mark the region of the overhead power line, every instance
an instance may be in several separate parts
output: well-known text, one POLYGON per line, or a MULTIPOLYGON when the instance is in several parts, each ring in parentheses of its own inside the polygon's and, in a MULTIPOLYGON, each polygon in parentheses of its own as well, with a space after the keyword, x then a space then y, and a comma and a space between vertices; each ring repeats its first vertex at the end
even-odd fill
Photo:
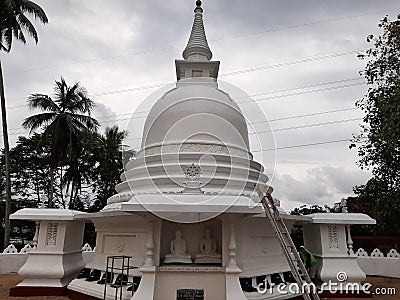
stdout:
MULTIPOLYGON (((348 111, 353 110, 358 110, 358 108, 356 107, 352 107, 348 108, 341 109, 326 111, 318 112, 307 114, 291 116, 287 117, 283 117, 269 120, 269 122, 273 122, 278 121, 292 119, 307 117, 321 115, 333 113, 348 111)), ((261 121, 259 122, 253 122, 250 124, 262 123, 266 121, 261 121)))
POLYGON ((266 149, 250 151, 253 153, 260 152, 274 151, 277 150, 289 149, 305 147, 321 145, 336 143, 349 142, 352 140, 350 139, 338 139, 340 140, 335 140, 325 141, 310 143, 301 144, 285 146, 272 148, 266 149))
POLYGON ((299 64, 306 63, 328 59, 332 58, 341 57, 353 54, 357 54, 368 49, 358 49, 354 50, 336 53, 305 58, 292 61, 273 64, 256 66, 245 69, 229 72, 223 73, 219 76, 223 77, 235 75, 252 72, 259 71, 267 70, 281 67, 285 67, 299 64))
MULTIPOLYGON (((327 122, 318 123, 302 125, 295 126, 282 128, 273 129, 265 131, 260 131, 249 133, 249 135, 253 135, 257 134, 273 132, 285 131, 312 127, 323 126, 341 123, 344 123, 354 121, 361 120, 364 118, 350 118, 352 119, 347 119, 331 121, 327 122)), ((22 131, 14 133, 9 134, 10 136, 12 135, 16 135, 25 134, 29 131, 27 129, 26 131, 22 131)), ((125 139, 128 140, 137 140, 142 138, 131 138, 129 139, 125 139)), ((107 122, 103 122, 106 123, 110 123, 113 121, 109 121, 107 122)), ((118 120, 121 121, 123 120, 118 120)))
POLYGON ((292 130, 306 128, 321 126, 336 124, 350 122, 362 120, 364 118, 352 118, 348 119, 338 120, 333 121, 317 123, 304 125, 295 126, 282 128, 273 129, 265 131, 260 131, 249 133, 249 135, 253 135, 257 134, 275 132, 292 130))
MULTIPOLYGON (((318 56, 292 61, 274 64, 265 66, 253 67, 250 69, 246 69, 228 73, 223 73, 220 75, 227 74, 227 76, 242 74, 240 72, 246 73, 259 71, 269 69, 288 66, 302 63, 306 63, 314 61, 337 57, 357 53, 362 50, 354 50, 352 51, 348 51, 337 53, 318 56)), ((154 85, 143 86, 124 89, 119 90, 107 91, 91 94, 88 96, 93 97, 98 97, 117 94, 137 91, 157 88, 158 87, 163 87, 172 83, 170 82, 168 83, 162 83, 154 85)), ((338 83, 348 81, 362 80, 361 76, 361 79, 353 78, 324 83, 320 84, 325 85, 336 82, 338 83)), ((10 106, 6 107, 9 109, 14 109, 27 106, 27 104, 20 104, 22 105, 10 106)), ((300 89, 306 87, 299 87, 293 89, 300 89)), ((321 85, 319 84, 314 85, 310 87, 321 85)))
POLYGON ((363 82, 360 82, 362 83, 357 83, 351 84, 328 87, 320 89, 316 89, 312 90, 304 91, 293 93, 268 97, 260 98, 249 101, 238 102, 238 104, 242 104, 255 102, 259 102, 263 101, 289 97, 302 95, 304 94, 308 94, 333 90, 358 86, 364 85, 367 83, 363 82))
MULTIPOLYGON (((389 9, 348 16, 336 18, 319 20, 319 21, 310 22, 294 25, 263 30, 259 31, 246 33, 227 36, 220 38, 214 39, 210 39, 209 42, 216 42, 225 40, 257 35, 274 32, 294 29, 304 27, 320 24, 339 21, 345 20, 377 14, 390 12, 391 11, 399 10, 400 8, 389 8, 389 9)), ((5 73, 5 75, 14 75, 24 73, 39 71, 55 68, 63 67, 73 65, 91 63, 99 61, 116 59, 129 56, 136 55, 140 55, 152 53, 161 52, 167 50, 179 48, 183 48, 185 45, 176 45, 174 46, 170 46, 154 49, 141 50, 133 52, 98 58, 89 59, 76 61, 62 64, 45 66, 41 67, 5 73)))
MULTIPOLYGON (((307 117, 321 115, 329 114, 334 113, 355 110, 359 109, 355 107, 349 107, 351 108, 346 108, 334 110, 316 112, 308 114, 298 115, 291 116, 278 118, 269 120, 258 121, 254 122, 248 122, 249 125, 251 125, 263 123, 274 122, 284 120, 294 119, 307 117)), ((130 120, 132 119, 143 118, 147 117, 147 115, 143 116, 137 117, 131 117, 119 119, 117 117, 115 120, 101 121, 102 124, 112 123, 130 120)), ((128 113, 111 116, 106 116, 98 118, 96 119, 108 119, 112 117, 130 115, 132 115, 132 112, 128 113)), ((23 128, 17 127, 19 128, 14 128, 9 129, 7 130, 11 131, 21 130, 23 128)), ((26 131, 24 132, 14 133, 8 135, 13 135, 26 133, 26 131)))

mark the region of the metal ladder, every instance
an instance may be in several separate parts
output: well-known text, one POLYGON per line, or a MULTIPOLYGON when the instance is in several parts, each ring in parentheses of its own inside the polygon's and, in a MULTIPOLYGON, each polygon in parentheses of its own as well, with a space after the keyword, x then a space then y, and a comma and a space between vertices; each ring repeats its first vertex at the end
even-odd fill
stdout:
POLYGON ((309 300, 320 300, 316 290, 310 285, 310 293, 308 293, 308 289, 301 288, 306 284, 313 284, 307 271, 293 242, 286 226, 282 219, 271 195, 271 187, 264 194, 258 185, 256 186, 256 190, 267 216, 271 223, 273 228, 277 235, 285 256, 287 260, 294 278, 299 287, 304 299, 309 300))

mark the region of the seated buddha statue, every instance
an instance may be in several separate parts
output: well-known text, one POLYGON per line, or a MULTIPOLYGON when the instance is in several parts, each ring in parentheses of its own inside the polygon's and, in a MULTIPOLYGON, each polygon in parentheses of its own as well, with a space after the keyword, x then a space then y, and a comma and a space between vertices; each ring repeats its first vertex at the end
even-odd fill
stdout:
POLYGON ((221 254, 217 252, 217 243, 216 239, 212 237, 212 233, 210 229, 206 229, 205 232, 205 236, 200 241, 200 253, 196 254, 195 263, 199 263, 200 264, 205 263, 209 263, 213 264, 218 263, 218 264, 222 262, 221 259, 221 254))
POLYGON ((171 240, 170 245, 170 253, 165 256, 164 263, 168 263, 166 264, 173 263, 192 263, 192 260, 190 255, 186 253, 187 249, 186 242, 182 237, 182 232, 179 230, 175 232, 175 239, 171 240))

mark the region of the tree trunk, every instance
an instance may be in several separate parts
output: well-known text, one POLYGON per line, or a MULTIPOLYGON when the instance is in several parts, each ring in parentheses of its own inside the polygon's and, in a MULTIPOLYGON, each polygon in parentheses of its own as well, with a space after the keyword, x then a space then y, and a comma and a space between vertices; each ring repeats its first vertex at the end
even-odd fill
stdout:
POLYGON ((61 165, 60 170, 60 181, 59 185, 60 193, 61 202, 64 209, 66 209, 66 206, 64 197, 63 193, 63 189, 62 182, 63 184, 62 177, 63 179, 62 175, 63 176, 62 170, 63 172, 63 168, 61 165))
POLYGON ((48 204, 48 208, 52 208, 53 207, 53 203, 54 187, 54 170, 52 165, 51 164, 49 171, 50 182, 49 187, 48 204))
POLYGON ((35 170, 35 190, 37 198, 37 202, 36 202, 37 204, 36 205, 38 209, 40 206, 40 200, 41 202, 40 194, 40 190, 38 176, 38 172, 39 171, 35 170))
POLYGON ((11 212, 11 185, 10 156, 8 134, 5 97, 3 75, 1 61, 0 59, 0 90, 1 106, 2 126, 4 146, 5 161, 6 193, 6 203, 4 223, 5 224, 4 237, 4 247, 8 246, 10 238, 10 230, 11 230, 9 217, 11 212))
POLYGON ((73 200, 74 194, 74 189, 75 183, 74 185, 74 180, 73 178, 71 185, 70 200, 68 208, 71 209, 73 209, 74 203, 74 198, 73 200))

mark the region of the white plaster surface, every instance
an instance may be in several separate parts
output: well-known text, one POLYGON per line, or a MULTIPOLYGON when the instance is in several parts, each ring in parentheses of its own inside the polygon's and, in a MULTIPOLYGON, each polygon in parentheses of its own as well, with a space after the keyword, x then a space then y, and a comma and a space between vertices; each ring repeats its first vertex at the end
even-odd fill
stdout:
POLYGON ((82 254, 82 245, 84 222, 80 220, 74 220, 75 211, 60 210, 56 212, 51 220, 51 214, 53 210, 38 209, 32 210, 33 209, 23 210, 11 216, 15 219, 19 219, 34 220, 39 222, 39 229, 36 249, 32 249, 28 252, 26 261, 19 269, 17 273, 25 279, 17 286, 35 286, 62 287, 67 285, 80 271, 84 265, 82 254), (36 220, 34 212, 37 213, 36 220))
MULTIPOLYGON (((303 225, 304 246, 318 259, 318 265, 315 266, 316 273, 316 277, 325 282, 341 282, 339 274, 345 272, 346 281, 349 282, 359 283, 366 278, 366 274, 357 262, 357 256, 352 253, 349 248, 349 240, 352 244, 347 228, 350 224, 376 224, 375 220, 364 214, 343 213, 339 214, 333 213, 319 213, 310 215, 312 219, 311 223, 303 225)), ((360 255, 365 255, 361 250, 356 253, 360 255)), ((376 253, 380 253, 377 249, 376 253)))
MULTIPOLYGON (((10 274, 17 273, 20 268, 24 265, 28 257, 27 253, 21 251, 18 253, 6 253, 0 254, 0 274, 10 274)), ((94 251, 84 251, 83 253, 82 251, 83 262, 86 266, 87 263, 91 261, 94 256, 94 251)))
POLYGON ((400 258, 376 257, 357 257, 357 262, 361 268, 367 275, 380 276, 391 277, 396 278, 400 278, 400 258))
POLYGON ((359 213, 318 213, 314 214, 306 215, 312 218, 312 223, 317 224, 344 224, 349 225, 356 224, 369 225, 376 224, 376 221, 367 215, 359 213))
POLYGON ((81 212, 72 210, 64 209, 50 209, 28 208, 24 208, 14 213, 10 217, 10 219, 27 220, 64 220, 74 220, 75 216, 83 213, 81 212))
POLYGON ((389 277, 400 278, 400 255, 395 249, 391 249, 386 256, 377 248, 372 251, 370 256, 363 248, 359 248, 356 252, 357 260, 358 264, 367 275, 382 276, 389 277))
POLYGON ((0 254, 0 274, 6 274, 17 273, 20 268, 24 265, 28 257, 26 253, 18 253, 16 254, 0 254))

